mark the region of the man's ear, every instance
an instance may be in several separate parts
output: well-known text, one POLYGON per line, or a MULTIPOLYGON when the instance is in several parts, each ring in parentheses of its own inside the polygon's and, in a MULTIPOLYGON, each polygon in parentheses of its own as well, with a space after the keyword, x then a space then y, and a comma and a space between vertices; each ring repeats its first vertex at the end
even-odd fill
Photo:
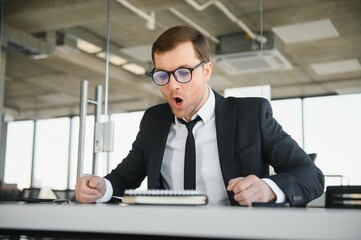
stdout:
POLYGON ((213 66, 212 62, 207 62, 209 63, 205 63, 204 68, 204 77, 205 81, 209 81, 210 79, 213 67, 213 66))

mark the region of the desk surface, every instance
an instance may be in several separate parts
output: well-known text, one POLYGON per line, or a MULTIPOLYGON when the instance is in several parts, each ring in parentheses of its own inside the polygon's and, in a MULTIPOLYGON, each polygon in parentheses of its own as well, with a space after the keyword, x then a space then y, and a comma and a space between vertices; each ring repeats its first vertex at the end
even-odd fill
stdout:
POLYGON ((94 205, 78 204, 12 204, 0 204, 0 235, 7 230, 23 231, 68 232, 116 234, 180 237, 236 239, 341 239, 361 239, 361 210, 322 209, 273 208, 218 207, 148 206, 127 206, 99 204, 94 205))

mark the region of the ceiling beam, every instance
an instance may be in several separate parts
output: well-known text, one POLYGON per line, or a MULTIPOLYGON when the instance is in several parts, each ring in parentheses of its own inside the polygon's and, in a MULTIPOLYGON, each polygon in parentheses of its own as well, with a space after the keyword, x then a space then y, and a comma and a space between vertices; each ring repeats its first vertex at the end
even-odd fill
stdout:
POLYGON ((33 0, 24 2, 23 0, 13 0, 6 2, 4 14, 4 21, 21 30, 28 32, 40 32, 65 28, 100 21, 106 21, 106 8, 107 6, 106 1, 92 0, 81 1, 65 0, 53 0, 49 1, 39 0, 33 0), (59 19, 53 16, 66 16, 59 21, 59 19))
POLYGON ((27 33, 18 30, 6 24, 3 24, 3 33, 2 35, 3 39, 2 44, 5 48, 9 47, 16 48, 17 51, 21 51, 24 54, 32 58, 44 58, 50 55, 54 51, 55 43, 55 32, 51 32, 47 33, 46 39, 44 40, 39 39, 27 33))
MULTIPOLYGON (((134 90, 134 94, 142 98, 148 98, 152 99, 157 98, 163 98, 159 90, 156 86, 153 86, 151 82, 146 83, 139 81, 139 77, 122 69, 122 68, 109 64, 109 77, 121 83, 134 90)), ((81 52, 74 54, 65 54, 56 50, 55 53, 56 56, 78 66, 82 67, 101 74, 105 74, 105 61, 94 56, 81 52)))

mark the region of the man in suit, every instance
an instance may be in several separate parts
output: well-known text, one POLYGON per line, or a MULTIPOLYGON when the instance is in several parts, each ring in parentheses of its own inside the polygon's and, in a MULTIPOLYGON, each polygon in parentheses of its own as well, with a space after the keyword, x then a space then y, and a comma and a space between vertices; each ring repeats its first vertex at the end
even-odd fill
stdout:
POLYGON ((201 120, 196 123, 193 131, 196 147, 196 190, 207 194, 211 205, 251 205, 255 202, 264 202, 289 203, 294 206, 303 205, 321 195, 324 188, 324 176, 309 157, 283 129, 273 117, 270 103, 264 98, 225 98, 212 90, 208 84, 212 71, 209 46, 205 38, 198 30, 185 26, 177 26, 166 30, 154 43, 152 49, 152 57, 155 67, 151 73, 152 80, 158 85, 167 103, 157 105, 145 111, 138 134, 127 157, 110 173, 103 178, 96 176, 85 176, 79 179, 76 186, 76 197, 79 202, 109 201, 112 195, 122 196, 125 189, 138 188, 146 176, 149 189, 167 189, 182 190, 184 186, 184 168, 185 144, 188 132, 184 122, 189 122, 199 116, 201 120), (269 165, 273 166, 277 174, 269 176, 269 165))

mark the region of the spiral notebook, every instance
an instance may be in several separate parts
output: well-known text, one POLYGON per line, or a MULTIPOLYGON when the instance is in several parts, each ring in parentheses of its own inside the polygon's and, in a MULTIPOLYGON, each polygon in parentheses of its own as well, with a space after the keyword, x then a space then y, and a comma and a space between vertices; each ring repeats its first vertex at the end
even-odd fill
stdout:
POLYGON ((208 203, 208 199, 207 195, 200 193, 195 190, 184 190, 180 191, 170 190, 126 190, 122 199, 122 203, 129 204, 157 205, 205 205, 208 203))

